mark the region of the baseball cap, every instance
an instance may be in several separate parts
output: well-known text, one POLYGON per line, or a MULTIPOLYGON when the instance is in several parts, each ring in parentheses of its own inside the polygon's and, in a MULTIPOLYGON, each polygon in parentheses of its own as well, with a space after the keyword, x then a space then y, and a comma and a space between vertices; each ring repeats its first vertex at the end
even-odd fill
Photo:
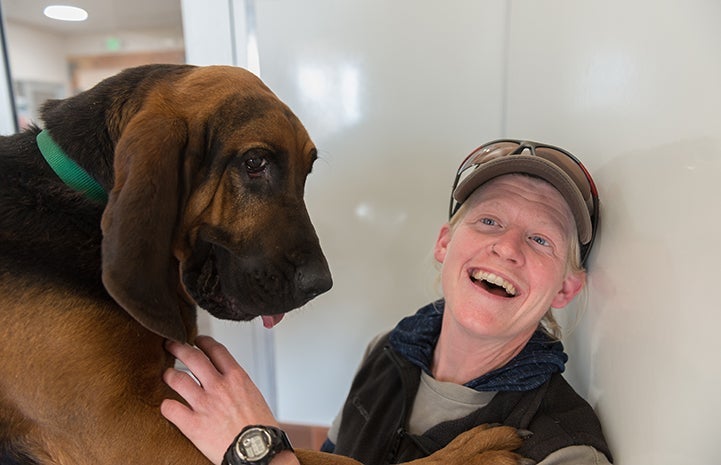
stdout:
POLYGON ((565 199, 574 217, 581 246, 582 263, 585 261, 595 238, 598 219, 598 194, 595 184, 588 171, 578 159, 569 152, 559 147, 537 142, 508 139, 503 139, 490 142, 479 147, 469 154, 459 167, 453 186, 449 210, 449 218, 453 216, 463 202, 479 187, 492 179, 506 174, 523 173, 543 179, 555 187, 565 199))

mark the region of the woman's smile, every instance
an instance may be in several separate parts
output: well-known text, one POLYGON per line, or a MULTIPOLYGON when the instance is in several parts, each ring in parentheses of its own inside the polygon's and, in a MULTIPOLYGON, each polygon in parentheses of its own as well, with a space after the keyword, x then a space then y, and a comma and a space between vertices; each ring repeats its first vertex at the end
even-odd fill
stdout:
POLYGON ((502 277, 490 272, 480 270, 470 271, 470 277, 473 282, 487 291, 495 295, 510 298, 516 296, 517 292, 516 288, 513 284, 502 277))

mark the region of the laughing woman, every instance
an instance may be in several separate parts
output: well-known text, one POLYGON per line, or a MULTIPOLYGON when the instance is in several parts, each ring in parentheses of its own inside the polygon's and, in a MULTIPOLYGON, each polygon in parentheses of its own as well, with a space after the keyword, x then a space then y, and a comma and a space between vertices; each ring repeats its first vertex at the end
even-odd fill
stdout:
MULTIPOLYGON (((479 147, 462 162, 453 184, 448 222, 440 228, 433 255, 440 265, 443 298, 424 307, 372 341, 354 379, 346 401, 331 428, 323 450, 352 457, 367 465, 398 463, 430 455, 463 432, 486 422, 506 425, 531 432, 517 452, 543 465, 609 464, 612 459, 599 422, 591 406, 574 391, 561 375, 567 361, 551 309, 565 307, 582 290, 586 280, 584 265, 594 240, 598 221, 598 195, 591 176, 575 157, 559 147, 523 141, 497 140, 479 147)), ((210 459, 219 464, 232 438, 247 424, 278 425, 256 389, 236 364, 221 370, 244 382, 215 383, 214 392, 189 386, 183 374, 170 370, 165 381, 187 400, 191 407, 167 400, 162 410, 210 459), (201 404, 214 409, 195 408, 201 404)), ((203 340, 208 359, 197 357, 199 350, 171 343, 168 350, 201 371, 213 370, 215 341, 203 340)), ((272 464, 296 463, 293 454, 283 451, 272 464)))

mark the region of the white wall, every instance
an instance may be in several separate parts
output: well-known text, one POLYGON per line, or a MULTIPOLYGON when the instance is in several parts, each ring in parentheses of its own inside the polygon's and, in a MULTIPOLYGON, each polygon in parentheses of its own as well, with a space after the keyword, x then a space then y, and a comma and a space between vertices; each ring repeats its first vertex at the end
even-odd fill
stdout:
MULTIPOLYGON (((16 126, 14 120, 14 116, 12 96, 12 86, 7 72, 8 66, 8 60, 5 54, 0 54, 0 135, 8 135, 16 132, 16 126)), ((0 49, 5 49, 6 45, 6 32, 3 28, 2 34, 0 34, 0 49)))
POLYGON ((320 149, 321 159, 308 181, 307 196, 310 211, 334 273, 335 288, 286 318, 275 331, 278 411, 282 420, 327 424, 341 404, 364 345, 370 337, 434 297, 433 267, 429 252, 446 211, 449 183, 457 163, 477 144, 501 136, 538 139, 558 144, 579 155, 593 172, 602 196, 602 230, 590 263, 588 298, 582 318, 566 342, 571 356, 568 377, 599 411, 617 460, 620 465, 691 463, 709 465, 721 463, 721 444, 714 440, 721 409, 719 397, 721 343, 716 333, 721 320, 715 294, 721 250, 717 242, 721 226, 714 186, 721 173, 721 3, 714 0, 648 0, 595 2, 583 0, 454 1, 384 0, 269 0, 256 2, 261 76, 301 117, 320 149))
POLYGON ((319 147, 320 157, 308 181, 306 200, 334 275, 334 289, 292 314, 275 330, 279 412, 284 420, 328 424, 342 404, 354 370, 369 338, 436 297, 434 265, 430 255, 439 227, 445 219, 452 176, 460 159, 476 145, 501 133, 504 22, 485 21, 482 29, 476 27, 482 17, 504 18, 504 2, 419 2, 415 0, 311 1, 278 0, 258 3, 257 23, 261 76, 298 114, 319 147))
POLYGON ((719 280, 721 216, 716 186, 721 174, 721 3, 715 1, 621 1, 589 2, 528 0, 513 2, 511 34, 507 132, 551 139, 580 153, 588 162, 602 193, 602 233, 592 260, 588 309, 580 327, 568 342, 573 351, 571 375, 577 386, 596 404, 620 464, 721 464, 721 445, 716 438, 721 407, 719 396, 721 339, 717 335, 721 314, 715 293, 719 280))

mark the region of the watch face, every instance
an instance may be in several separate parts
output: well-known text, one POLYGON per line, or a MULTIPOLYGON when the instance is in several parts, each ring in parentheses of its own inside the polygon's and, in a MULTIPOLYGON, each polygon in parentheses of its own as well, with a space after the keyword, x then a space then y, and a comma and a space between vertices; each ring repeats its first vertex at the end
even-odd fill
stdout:
POLYGON ((270 453, 271 438, 268 432, 260 428, 251 428, 241 435, 236 444, 236 450, 241 458, 248 461, 258 461, 270 453))

